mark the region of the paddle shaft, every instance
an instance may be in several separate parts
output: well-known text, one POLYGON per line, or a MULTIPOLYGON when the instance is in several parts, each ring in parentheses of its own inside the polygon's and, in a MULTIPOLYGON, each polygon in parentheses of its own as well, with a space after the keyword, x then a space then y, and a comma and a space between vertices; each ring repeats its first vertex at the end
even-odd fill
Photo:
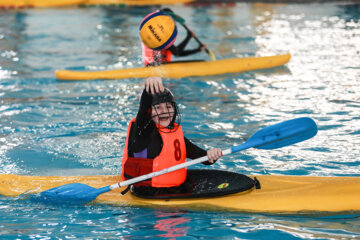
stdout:
MULTIPOLYGON (((210 56, 211 60, 214 61, 216 60, 214 55, 206 46, 204 49, 206 53, 210 56)), ((193 34, 193 36, 192 36, 200 45, 204 45, 198 38, 197 36, 193 34)), ((187 27, 188 26, 184 24, 186 23, 181 23, 184 28, 188 31, 192 31, 187 27)))
MULTIPOLYGON (((193 36, 192 36, 200 45, 204 45, 198 38, 197 36, 193 34, 193 36)), ((193 32, 186 26, 188 25, 182 24, 184 28, 188 31, 193 32)), ((207 48, 205 48, 205 51, 210 55, 209 49, 207 48)))
MULTIPOLYGON (((187 26, 185 23, 185 19, 174 13, 172 10, 168 9, 167 11, 166 9, 166 13, 170 15, 175 21, 179 23, 188 31, 192 32, 187 26)), ((215 61, 216 59, 213 53, 209 49, 205 47, 204 49, 205 51, 210 57, 212 61, 215 61)), ((192 36, 199 44, 203 46, 204 44, 198 39, 196 35, 192 34, 194 35, 192 36)))
MULTIPOLYGON (((199 158, 180 164, 171 167, 155 172, 154 172, 144 175, 134 178, 128 180, 113 184, 109 186, 110 190, 112 190, 129 185, 143 181, 157 176, 165 174, 171 172, 190 166, 203 162, 207 161, 209 157, 206 156, 199 158)), ((231 148, 225 150, 223 150, 222 153, 223 157, 225 155, 231 154, 233 152, 231 148)))

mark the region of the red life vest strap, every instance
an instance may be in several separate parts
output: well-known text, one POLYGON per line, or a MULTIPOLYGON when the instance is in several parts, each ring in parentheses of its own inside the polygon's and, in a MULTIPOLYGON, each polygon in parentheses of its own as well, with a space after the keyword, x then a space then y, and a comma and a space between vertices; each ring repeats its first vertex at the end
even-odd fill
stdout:
MULTIPOLYGON (((125 169, 124 173, 123 177, 124 176, 125 180, 126 180, 140 176, 153 172, 153 159, 129 157, 125 163, 124 169, 125 169)), ((151 179, 150 179, 137 183, 135 183, 134 186, 151 186, 151 179)))

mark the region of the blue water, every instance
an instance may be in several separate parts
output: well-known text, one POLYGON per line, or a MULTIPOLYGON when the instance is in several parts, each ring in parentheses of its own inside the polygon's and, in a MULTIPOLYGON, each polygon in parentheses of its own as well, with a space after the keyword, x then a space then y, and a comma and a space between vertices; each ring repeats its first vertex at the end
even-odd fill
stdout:
MULTIPOLYGON (((232 5, 212 5, 204 6, 174 5, 173 10, 185 17, 188 25, 213 51, 218 59, 233 57, 264 56, 290 52, 293 58, 286 66, 265 70, 215 76, 163 80, 174 93, 181 108, 183 128, 186 136, 203 148, 220 147, 224 149, 244 142, 255 132, 268 125, 298 117, 307 116, 313 118, 319 126, 319 135, 308 141, 276 150, 250 150, 227 156, 208 168, 221 169, 247 174, 267 174, 333 176, 360 176, 359 160, 360 156, 360 5, 339 3, 311 4, 256 4, 239 3, 232 5)), ((119 174, 128 120, 136 115, 142 79, 73 82, 60 81, 55 78, 56 69, 94 70, 142 66, 141 62, 137 27, 142 17, 152 9, 148 7, 106 7, 44 9, 0 10, 0 172, 25 175, 70 175, 119 174)), ((329 216, 315 215, 276 215, 155 209, 96 205, 80 206, 49 206, 0 196, 0 239, 224 239, 360 239, 360 215, 354 214, 329 216)), ((205 52, 197 55, 196 59, 209 59, 205 52)))

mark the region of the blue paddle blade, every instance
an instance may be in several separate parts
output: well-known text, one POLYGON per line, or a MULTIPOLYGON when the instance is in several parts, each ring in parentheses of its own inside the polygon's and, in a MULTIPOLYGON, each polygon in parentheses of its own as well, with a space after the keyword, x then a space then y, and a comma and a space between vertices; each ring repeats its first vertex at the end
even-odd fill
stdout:
POLYGON ((316 124, 311 118, 305 117, 301 117, 303 118, 298 118, 279 123, 265 128, 255 133, 248 141, 252 143, 254 148, 261 149, 274 149, 279 148, 297 143, 311 138, 317 134, 318 129, 316 124))
POLYGON ((267 127, 259 131, 252 135, 248 141, 243 144, 236 146, 232 147, 232 152, 235 152, 247 149, 253 147, 259 149, 275 149, 294 144, 311 138, 316 135, 318 130, 315 122, 310 118, 306 117, 302 117, 286 121, 273 125, 267 127))
POLYGON ((85 184, 77 183, 72 183, 50 189, 39 193, 32 196, 31 199, 40 202, 52 203, 56 204, 67 203, 74 203, 81 204, 85 203, 90 202, 96 198, 99 194, 106 192, 110 190, 109 186, 97 189, 92 187, 85 184))

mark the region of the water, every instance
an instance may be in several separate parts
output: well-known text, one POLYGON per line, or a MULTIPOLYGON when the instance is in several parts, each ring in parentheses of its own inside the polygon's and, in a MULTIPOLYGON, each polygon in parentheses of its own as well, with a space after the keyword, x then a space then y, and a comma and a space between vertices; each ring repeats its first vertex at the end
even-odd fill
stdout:
MULTIPOLYGON (((273 69, 216 76, 166 79, 165 84, 172 89, 180 104, 185 135, 203 148, 219 146, 224 149, 244 142, 255 132, 268 125, 289 119, 305 116, 313 118, 320 128, 316 138, 288 147, 270 151, 253 149, 227 156, 209 168, 222 169, 247 174, 311 175, 320 176, 359 176, 360 137, 360 70, 360 5, 336 3, 314 4, 259 4, 236 3, 238 4, 201 6, 177 5, 171 7, 186 19, 188 25, 213 51, 217 58, 275 55, 290 52, 293 59, 285 66, 273 69)), ((108 7, 8 10, 0 10, 0 172, 27 175, 70 175, 119 174, 128 120, 136 114, 142 79, 73 82, 57 81, 54 74, 57 69, 92 69, 127 68, 141 65, 137 27, 142 17, 153 8, 106 6, 108 7)), ((12 198, 0 197, 0 239, 7 239, 181 239, 343 239, 360 238, 359 214, 327 216, 270 215, 159 209, 120 207, 96 205, 82 206, 48 206, 12 198)), ((200 53, 196 59, 209 59, 205 53, 200 53)))

